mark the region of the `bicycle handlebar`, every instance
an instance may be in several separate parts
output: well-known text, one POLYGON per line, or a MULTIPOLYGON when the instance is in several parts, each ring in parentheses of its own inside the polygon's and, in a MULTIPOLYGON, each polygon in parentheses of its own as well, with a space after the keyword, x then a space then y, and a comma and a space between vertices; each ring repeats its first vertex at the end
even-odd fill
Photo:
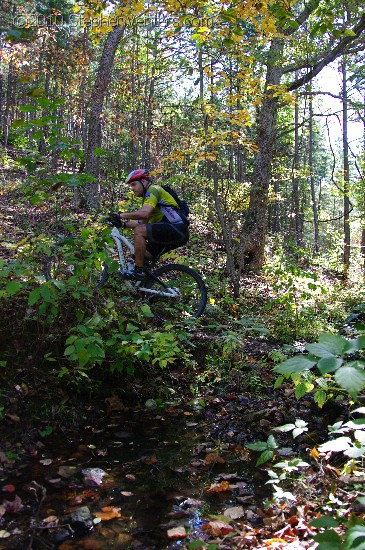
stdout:
POLYGON ((115 227, 119 229, 120 228, 123 226, 123 223, 118 212, 111 212, 104 220, 104 222, 115 227))

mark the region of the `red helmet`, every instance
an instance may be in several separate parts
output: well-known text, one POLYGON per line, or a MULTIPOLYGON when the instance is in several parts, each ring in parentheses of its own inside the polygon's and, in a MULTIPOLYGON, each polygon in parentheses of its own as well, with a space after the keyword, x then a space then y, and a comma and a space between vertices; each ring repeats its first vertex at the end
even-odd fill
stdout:
POLYGON ((144 169, 136 169, 129 173, 128 177, 127 175, 126 184, 131 183, 138 180, 145 179, 149 180, 150 178, 148 170, 144 169))

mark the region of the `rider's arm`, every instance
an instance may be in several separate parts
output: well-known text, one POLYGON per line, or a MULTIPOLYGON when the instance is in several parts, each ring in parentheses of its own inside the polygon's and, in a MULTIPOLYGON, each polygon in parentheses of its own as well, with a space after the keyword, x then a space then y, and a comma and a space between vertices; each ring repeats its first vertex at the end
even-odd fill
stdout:
MULTIPOLYGON (((126 212, 120 213, 120 218, 123 220, 139 220, 143 222, 144 223, 146 223, 151 214, 154 209, 154 207, 150 205, 146 204, 144 204, 141 209, 137 210, 133 212, 126 212)), ((133 224, 133 226, 128 223, 128 227, 135 227, 136 224, 133 224)))
POLYGON ((126 228, 134 229, 137 225, 141 224, 145 224, 147 222, 139 220, 137 221, 128 221, 124 222, 126 228))

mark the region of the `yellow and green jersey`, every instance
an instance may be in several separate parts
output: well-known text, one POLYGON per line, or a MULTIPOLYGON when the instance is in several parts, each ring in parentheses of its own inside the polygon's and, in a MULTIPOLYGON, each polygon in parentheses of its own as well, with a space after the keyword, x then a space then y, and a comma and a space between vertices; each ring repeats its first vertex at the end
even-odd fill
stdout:
POLYGON ((151 213, 147 223, 154 223, 167 220, 170 223, 183 223, 183 221, 177 210, 179 208, 177 203, 173 197, 159 185, 152 184, 148 188, 144 198, 143 203, 151 206, 155 209, 151 213))

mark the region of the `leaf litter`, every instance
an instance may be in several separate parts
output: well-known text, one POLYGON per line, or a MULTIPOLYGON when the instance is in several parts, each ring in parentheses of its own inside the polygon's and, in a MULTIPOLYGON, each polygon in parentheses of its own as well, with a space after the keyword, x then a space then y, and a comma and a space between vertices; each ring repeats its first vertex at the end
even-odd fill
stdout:
MULTIPOLYGON (((207 396, 205 409, 195 413, 175 406, 158 412, 154 409, 132 410, 120 405, 114 395, 108 418, 83 432, 83 437, 65 447, 63 440, 32 445, 32 453, 11 459, 8 451, 0 457, 3 473, 3 493, 8 495, 0 506, 1 543, 4 549, 23 548, 28 538, 40 545, 57 545, 60 550, 83 548, 107 549, 112 544, 129 544, 138 547, 174 548, 174 544, 193 545, 217 544, 221 548, 292 548, 311 549, 313 532, 309 524, 316 510, 308 498, 308 507, 299 509, 299 503, 273 504, 266 510, 262 503, 270 492, 265 486, 266 479, 261 470, 253 467, 254 456, 245 449, 246 442, 267 438, 267 424, 247 419, 248 398, 231 393, 226 397, 207 396), (116 432, 123 434, 118 442, 114 436, 116 432)), ((275 400, 261 398, 249 413, 265 411, 265 417, 271 425, 280 423, 282 415, 275 400)), ((282 435, 281 449, 294 448, 288 436, 282 435)), ((314 464, 318 456, 313 452, 314 464)))

